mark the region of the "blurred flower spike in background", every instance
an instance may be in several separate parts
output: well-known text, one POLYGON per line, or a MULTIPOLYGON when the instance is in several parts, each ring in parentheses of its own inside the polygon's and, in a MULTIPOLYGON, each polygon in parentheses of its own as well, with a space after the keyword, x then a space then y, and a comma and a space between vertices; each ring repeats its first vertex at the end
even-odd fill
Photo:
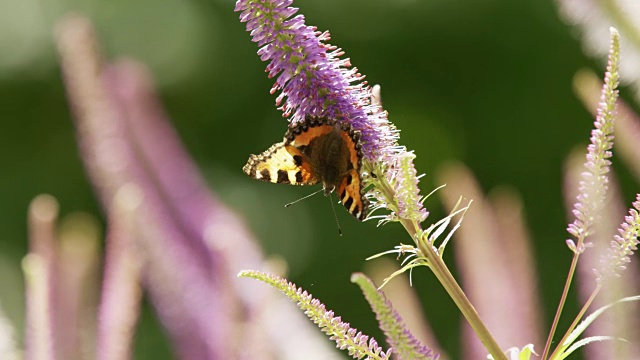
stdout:
POLYGON ((92 24, 83 16, 73 15, 65 18, 57 26, 56 39, 69 100, 74 113, 82 158, 107 216, 106 252, 102 285, 99 290, 93 283, 100 275, 96 266, 86 266, 96 262, 96 249, 85 236, 75 240, 88 251, 80 253, 56 239, 57 203, 51 196, 44 195, 34 199, 30 212, 30 253, 24 261, 27 284, 27 311, 26 358, 31 359, 69 359, 92 358, 115 360, 132 358, 132 345, 140 312, 141 290, 148 296, 171 342, 172 349, 179 359, 294 358, 295 346, 303 346, 320 359, 333 357, 327 346, 294 309, 281 305, 287 300, 269 297, 268 293, 233 280, 241 267, 265 268, 262 254, 242 222, 208 191, 196 168, 187 155, 155 96, 149 76, 141 65, 127 59, 113 64, 104 61, 92 24), (264 331, 265 327, 277 322, 279 331, 264 331), (254 315, 239 322, 237 316, 248 312, 254 315), (66 251, 76 251, 73 257, 66 251))

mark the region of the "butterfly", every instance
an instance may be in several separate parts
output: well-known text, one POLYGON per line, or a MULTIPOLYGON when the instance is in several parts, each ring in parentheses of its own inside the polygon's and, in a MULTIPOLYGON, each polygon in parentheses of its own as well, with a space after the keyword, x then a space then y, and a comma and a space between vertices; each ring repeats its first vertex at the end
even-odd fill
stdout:
POLYGON ((361 133, 352 129, 348 123, 338 124, 336 120, 327 118, 307 115, 304 120, 290 126, 284 137, 283 141, 275 144, 259 155, 251 155, 243 171, 252 178, 269 182, 296 185, 314 185, 322 182, 325 196, 336 190, 341 202, 351 214, 361 221, 365 219, 368 209, 368 202, 364 196, 364 190, 362 176, 360 172, 362 163, 361 139, 361 133))

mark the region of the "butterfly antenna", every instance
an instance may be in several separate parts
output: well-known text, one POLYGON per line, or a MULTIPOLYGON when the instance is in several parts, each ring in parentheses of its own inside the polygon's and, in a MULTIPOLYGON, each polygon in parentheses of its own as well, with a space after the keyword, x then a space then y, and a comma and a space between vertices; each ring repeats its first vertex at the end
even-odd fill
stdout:
POLYGON ((301 198, 294 201, 290 203, 284 205, 284 207, 288 207, 300 201, 308 198, 324 190, 322 187, 321 189, 301 198))
POLYGON ((332 196, 329 196, 335 220, 337 225, 339 236, 342 236, 342 233, 335 209, 334 205, 333 198, 332 196))

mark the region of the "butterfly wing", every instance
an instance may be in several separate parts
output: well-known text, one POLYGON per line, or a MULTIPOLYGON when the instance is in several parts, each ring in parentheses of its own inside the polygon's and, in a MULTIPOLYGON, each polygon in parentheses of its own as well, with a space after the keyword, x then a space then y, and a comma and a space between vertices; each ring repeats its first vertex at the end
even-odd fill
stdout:
MULTIPOLYGON (((337 193, 341 202, 351 214, 361 221, 366 218, 368 210, 368 202, 364 195, 362 179, 360 172, 362 160, 362 154, 360 142, 360 132, 354 131, 348 123, 341 123, 339 130, 339 134, 346 146, 346 151, 340 155, 342 158, 340 162, 345 165, 341 169, 340 179, 337 184, 337 193)), ((318 154, 313 152, 312 147, 316 146, 320 139, 334 131, 337 124, 335 120, 311 116, 307 116, 306 119, 289 130, 285 137, 285 142, 289 142, 292 145, 308 156, 318 156, 318 154)))
POLYGON ((340 135, 348 148, 347 161, 348 167, 346 172, 341 179, 337 187, 337 193, 341 202, 349 212, 359 220, 362 221, 366 218, 368 210, 368 202, 364 195, 364 191, 362 179, 360 173, 362 162, 362 154, 360 144, 360 133, 352 130, 348 124, 342 124, 340 135))
POLYGON ((362 221, 366 218, 368 208, 368 204, 362 192, 362 184, 358 173, 353 169, 343 178, 337 188, 337 192, 341 202, 349 212, 359 220, 362 221))
POLYGON ((307 116, 305 120, 298 123, 290 128, 285 135, 285 143, 294 146, 304 152, 312 142, 316 141, 332 132, 336 123, 335 120, 331 120, 324 118, 313 117, 307 116))
POLYGON ((297 185, 314 185, 319 181, 312 171, 309 163, 299 149, 291 145, 287 145, 283 142, 274 145, 259 155, 251 155, 243 170, 246 174, 256 179, 274 183, 279 183, 297 185))

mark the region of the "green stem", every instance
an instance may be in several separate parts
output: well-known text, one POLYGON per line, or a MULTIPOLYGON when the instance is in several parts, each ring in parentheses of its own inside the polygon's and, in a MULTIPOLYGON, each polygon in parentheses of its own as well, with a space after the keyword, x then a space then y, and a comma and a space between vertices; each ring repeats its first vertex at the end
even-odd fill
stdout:
MULTIPOLYGON (((448 293, 481 341, 486 348, 495 360, 507 360, 506 356, 480 318, 479 315, 462 290, 442 259, 429 244, 428 240, 421 238, 418 242, 419 249, 428 260, 431 269, 436 277, 448 293)), ((420 234, 420 226, 416 223, 405 219, 401 219, 401 223, 414 239, 416 234, 420 234)))
POLYGON ((554 335, 557 328, 562 311, 567 298, 568 294, 574 274, 576 269, 579 256, 579 252, 574 252, 573 259, 570 268, 561 297, 546 343, 545 342, 545 347, 541 357, 542 360, 546 360, 546 356, 549 352, 554 335))
POLYGON ((580 311, 572 323, 559 343, 559 346, 555 350, 548 358, 552 359, 556 356, 558 351, 563 348, 563 344, 579 323, 601 289, 602 285, 599 283, 592 293, 589 298, 585 303, 580 311))
MULTIPOLYGON (((431 270, 457 306, 485 347, 495 360, 507 360, 506 356, 480 318, 479 315, 462 290, 442 259, 436 252, 427 239, 417 238, 422 236, 422 230, 418 222, 402 218, 398 219, 417 244, 421 252, 427 259, 431 270)), ((397 213, 397 209, 395 204, 396 196, 394 188, 388 183, 385 176, 376 177, 376 185, 386 198, 389 209, 393 212, 397 213)), ((365 163, 366 172, 382 174, 384 171, 378 171, 370 163, 365 163)))
POLYGON ((568 294, 575 272, 580 253, 580 249, 582 249, 585 238, 585 235, 580 235, 577 242, 574 252, 574 254, 568 275, 565 284, 561 299, 557 309, 551 329, 549 333, 541 359, 546 360, 546 355, 550 352, 551 343, 555 334, 564 305, 568 296, 568 294))

